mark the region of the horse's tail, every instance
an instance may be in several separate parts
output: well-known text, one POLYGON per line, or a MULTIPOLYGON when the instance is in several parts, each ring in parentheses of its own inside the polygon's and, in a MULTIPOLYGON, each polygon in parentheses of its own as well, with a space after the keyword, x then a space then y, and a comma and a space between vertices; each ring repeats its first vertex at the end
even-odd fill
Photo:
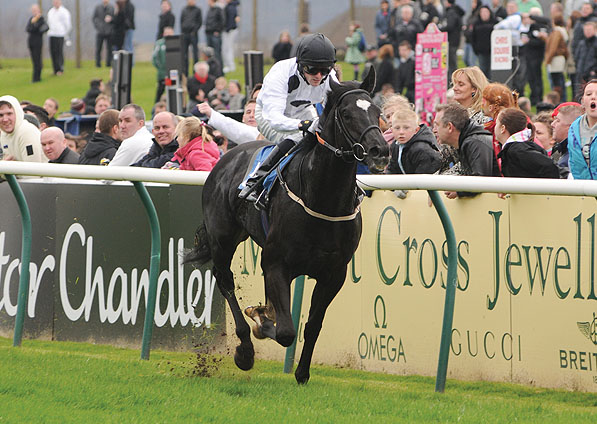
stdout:
POLYGON ((195 234, 194 247, 190 249, 184 249, 183 254, 183 263, 186 264, 190 263, 194 263, 198 265, 203 265, 211 259, 211 250, 209 244, 207 231, 204 223, 199 227, 198 227, 195 234))

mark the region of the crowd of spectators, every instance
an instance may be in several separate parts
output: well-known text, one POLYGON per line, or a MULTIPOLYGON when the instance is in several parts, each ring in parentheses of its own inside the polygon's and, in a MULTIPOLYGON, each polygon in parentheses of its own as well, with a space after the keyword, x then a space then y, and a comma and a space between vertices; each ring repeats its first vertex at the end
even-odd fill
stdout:
MULTIPOLYGON (((375 19, 376 43, 365 46, 360 22, 350 22, 345 61, 353 66, 355 80, 360 77, 360 65, 365 64, 364 74, 374 67, 377 73, 374 101, 383 109, 384 136, 391 146, 391 160, 387 173, 430 173, 487 176, 593 179, 597 174, 597 144, 593 143, 597 132, 597 55, 597 15, 592 2, 585 3, 565 17, 566 4, 552 3, 549 18, 544 17, 540 4, 533 0, 472 2, 468 16, 453 0, 435 1, 394 0, 391 4, 383 0, 375 19), (431 22, 448 33, 448 63, 451 91, 448 103, 437 106, 432 122, 422 123, 413 109, 415 77, 414 46, 417 36, 431 22), (490 60, 487 40, 492 30, 498 28, 511 30, 520 65, 509 86, 491 81, 490 60), (469 66, 458 68, 455 56, 462 40, 464 44, 464 59, 469 66), (544 95, 542 82, 545 68, 553 91, 544 95), (567 102, 568 87, 578 102, 567 102), (530 99, 521 95, 529 84, 530 99)), ((169 1, 161 1, 161 12, 153 61, 158 71, 158 88, 149 131, 144 110, 134 103, 114 111, 102 80, 92 80, 87 95, 72 100, 67 115, 94 114, 98 116, 95 132, 79 138, 70 136, 55 126, 59 105, 55 98, 48 98, 42 107, 17 101, 13 96, 0 96, 0 127, 3 159, 43 162, 209 170, 226 151, 238 144, 262 138, 255 119, 255 107, 258 90, 245 98, 239 82, 225 78, 223 71, 230 71, 230 64, 222 64, 223 56, 215 30, 207 34, 211 45, 193 56, 194 67, 187 81, 188 102, 185 116, 176 116, 167 111, 163 96, 165 73, 164 37, 173 34, 175 19, 169 1), (229 111, 243 110, 242 122, 227 116, 229 111)), ((275 62, 292 58, 301 39, 309 33, 308 26, 303 26, 301 35, 292 43, 289 31, 283 31, 271 51, 275 62)), ((207 19, 229 21, 225 12, 237 17, 234 0, 222 7, 211 0, 207 19)), ((201 21, 201 10, 189 0, 181 18, 182 28, 190 28, 190 15, 201 21)), ((114 19, 109 1, 104 0, 95 10, 104 10, 103 21, 106 25, 114 19)), ((45 23, 38 8, 33 7, 28 27, 45 23)), ((449 199, 473 194, 448 192, 449 199)), ((197 39, 189 35, 189 47, 197 39)), ((39 70, 34 60, 34 77, 39 70)))

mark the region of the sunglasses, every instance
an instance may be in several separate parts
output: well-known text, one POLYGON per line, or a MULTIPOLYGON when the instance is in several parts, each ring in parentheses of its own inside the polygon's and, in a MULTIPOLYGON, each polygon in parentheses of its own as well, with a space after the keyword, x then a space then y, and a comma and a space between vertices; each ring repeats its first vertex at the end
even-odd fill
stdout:
POLYGON ((303 69, 305 73, 312 75, 316 75, 320 72, 322 76, 326 76, 327 75, 331 72, 332 68, 333 67, 324 67, 318 66, 304 65, 303 69))

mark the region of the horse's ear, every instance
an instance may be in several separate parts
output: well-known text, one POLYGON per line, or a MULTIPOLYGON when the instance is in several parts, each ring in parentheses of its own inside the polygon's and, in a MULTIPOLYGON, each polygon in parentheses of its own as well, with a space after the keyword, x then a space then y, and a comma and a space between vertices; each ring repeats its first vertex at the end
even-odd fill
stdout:
POLYGON ((340 87, 340 84, 337 82, 332 78, 329 79, 329 84, 331 91, 334 91, 340 87))
POLYGON ((369 71, 361 84, 360 88, 365 90, 370 93, 372 93, 375 87, 376 81, 376 77, 375 70, 373 66, 371 66, 370 68, 369 66, 369 71))

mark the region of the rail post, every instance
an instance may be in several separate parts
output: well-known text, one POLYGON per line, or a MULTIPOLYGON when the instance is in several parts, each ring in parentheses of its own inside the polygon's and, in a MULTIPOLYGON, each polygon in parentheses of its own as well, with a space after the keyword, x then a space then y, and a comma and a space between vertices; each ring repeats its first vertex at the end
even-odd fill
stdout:
POLYGON ((295 339, 291 345, 286 350, 284 366, 284 373, 291 373, 293 368, 296 348, 297 342, 299 335, 298 329, 300 320, 301 310, 303 298, 305 276, 303 275, 295 278, 295 285, 293 297, 292 311, 291 313, 296 335, 295 339))
POLYGON ((148 360, 149 358, 154 321, 157 292, 157 283, 161 253, 161 236, 159 222, 155 207, 147 190, 141 181, 134 181, 132 182, 140 197, 145 207, 149 219, 151 232, 151 257, 150 262, 149 285, 147 293, 147 299, 142 342, 141 359, 148 360))
POLYGON ((28 299, 30 271, 29 268, 30 263, 32 235, 30 211, 24 195, 19 184, 15 176, 11 174, 6 174, 5 177, 17 201, 20 210, 22 223, 22 243, 21 262, 20 279, 18 293, 17 314, 16 314, 14 335, 13 340, 13 347, 21 346, 23 329, 28 299))
POLYGON ((446 237, 448 248, 448 268, 445 299, 441 339, 436 380, 435 392, 444 393, 446 380, 452 329, 454 310, 457 275, 457 248, 454 230, 450 218, 443 202, 439 194, 434 190, 427 190, 442 223, 446 237))

